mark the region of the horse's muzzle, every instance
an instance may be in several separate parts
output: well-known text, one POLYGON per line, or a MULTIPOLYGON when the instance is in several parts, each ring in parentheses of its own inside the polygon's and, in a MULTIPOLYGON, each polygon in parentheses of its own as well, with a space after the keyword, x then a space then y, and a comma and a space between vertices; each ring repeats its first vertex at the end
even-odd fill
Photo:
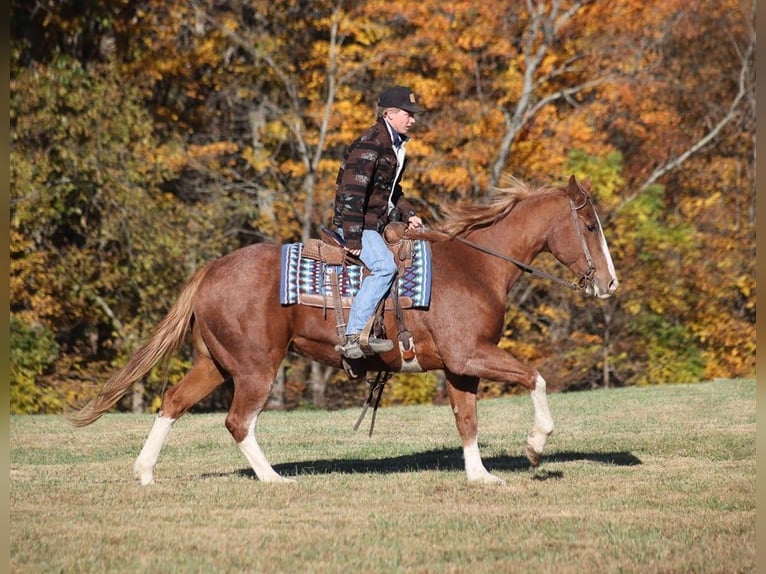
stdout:
POLYGON ((610 297, 617 289, 619 285, 619 282, 615 277, 609 281, 606 289, 600 288, 598 281, 591 281, 585 288, 585 292, 590 295, 603 299, 610 297))

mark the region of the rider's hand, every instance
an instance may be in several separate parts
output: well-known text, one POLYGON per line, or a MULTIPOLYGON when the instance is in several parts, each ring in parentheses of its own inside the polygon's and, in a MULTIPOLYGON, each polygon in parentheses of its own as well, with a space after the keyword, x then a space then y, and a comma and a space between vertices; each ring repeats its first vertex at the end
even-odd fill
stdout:
POLYGON ((408 229, 414 229, 421 228, 423 225, 422 221, 420 217, 416 215, 412 215, 408 220, 408 229))

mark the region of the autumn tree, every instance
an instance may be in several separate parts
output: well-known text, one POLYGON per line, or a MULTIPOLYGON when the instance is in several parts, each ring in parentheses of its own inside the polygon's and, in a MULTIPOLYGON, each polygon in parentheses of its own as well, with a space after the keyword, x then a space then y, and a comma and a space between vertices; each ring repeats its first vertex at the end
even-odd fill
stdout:
POLYGON ((162 298, 156 295, 178 284, 177 277, 188 273, 179 222, 178 206, 158 188, 169 171, 154 160, 157 143, 151 136, 151 121, 134 93, 108 71, 87 71, 70 58, 58 57, 48 65, 30 67, 12 80, 11 121, 11 313, 18 325, 54 334, 62 353, 55 364, 53 379, 91 379, 96 363, 114 358, 117 345, 133 346, 148 330, 146 322, 165 312, 162 298))
MULTIPOLYGON (((203 2, 111 1, 84 6, 76 2, 12 3, 12 219, 12 309, 19 380, 25 380, 25 396, 42 410, 58 408, 57 382, 99 379, 101 366, 120 361, 175 298, 179 282, 202 263, 251 241, 301 241, 330 220, 337 164, 345 146, 372 121, 376 94, 393 82, 412 86, 429 110, 418 119, 408 151, 412 160, 404 186, 429 225, 438 225, 442 202, 480 201, 507 173, 537 184, 558 184, 571 174, 589 178, 622 285, 611 301, 593 302, 526 275, 510 293, 502 346, 543 370, 552 388, 573 389, 751 375, 754 369, 755 250, 754 103, 754 4, 749 0, 642 3, 634 1, 537 0, 486 2, 300 0, 203 2)), ((291 356, 282 375, 286 396, 299 402, 309 378, 316 403, 324 402, 323 383, 340 386, 341 375, 291 356)), ((419 375, 399 376, 394 401, 431 400, 433 380, 419 375)), ((545 255, 535 262, 550 272, 564 271, 545 255)), ((147 399, 156 401, 160 379, 148 381, 147 399)), ((514 392, 489 385, 486 394, 514 392)))

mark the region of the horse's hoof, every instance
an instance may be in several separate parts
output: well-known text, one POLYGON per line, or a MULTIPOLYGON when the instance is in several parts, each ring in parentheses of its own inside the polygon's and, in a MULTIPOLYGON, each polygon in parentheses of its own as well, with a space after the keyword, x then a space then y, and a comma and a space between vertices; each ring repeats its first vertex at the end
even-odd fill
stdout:
POLYGON ((473 483, 486 484, 496 484, 503 485, 505 484, 505 480, 490 473, 476 477, 469 479, 469 482, 473 483))
POLYGON ((280 475, 275 473, 275 474, 262 477, 258 477, 259 481, 264 483, 279 484, 293 484, 297 482, 296 479, 292 478, 284 477, 280 475))
POLYGON ((138 476, 137 474, 136 478, 140 481, 141 486, 145 486, 149 485, 154 484, 154 479, 153 475, 144 475, 138 476))
POLYGON ((507 484, 505 480, 497 476, 490 474, 484 482, 486 484, 490 484, 503 485, 507 484))
POLYGON ((539 466, 541 458, 541 454, 537 453, 531 446, 527 446, 525 450, 525 454, 532 468, 535 468, 539 466))
POLYGON ((136 479, 140 481, 141 485, 144 486, 149 485, 154 483, 154 476, 152 471, 150 470, 141 469, 138 465, 135 465, 133 469, 133 474, 136 479))

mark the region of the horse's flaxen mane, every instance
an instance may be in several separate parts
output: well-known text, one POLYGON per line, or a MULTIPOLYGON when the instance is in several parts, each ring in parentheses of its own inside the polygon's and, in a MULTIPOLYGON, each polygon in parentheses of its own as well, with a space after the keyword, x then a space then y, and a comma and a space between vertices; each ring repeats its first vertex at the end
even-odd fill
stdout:
POLYGON ((561 190, 559 188, 549 187, 533 187, 511 176, 507 176, 504 180, 508 186, 493 188, 486 202, 458 205, 442 205, 442 210, 445 215, 445 219, 437 228, 451 237, 465 234, 473 230, 489 226, 503 218, 521 201, 529 197, 550 194, 561 190))

